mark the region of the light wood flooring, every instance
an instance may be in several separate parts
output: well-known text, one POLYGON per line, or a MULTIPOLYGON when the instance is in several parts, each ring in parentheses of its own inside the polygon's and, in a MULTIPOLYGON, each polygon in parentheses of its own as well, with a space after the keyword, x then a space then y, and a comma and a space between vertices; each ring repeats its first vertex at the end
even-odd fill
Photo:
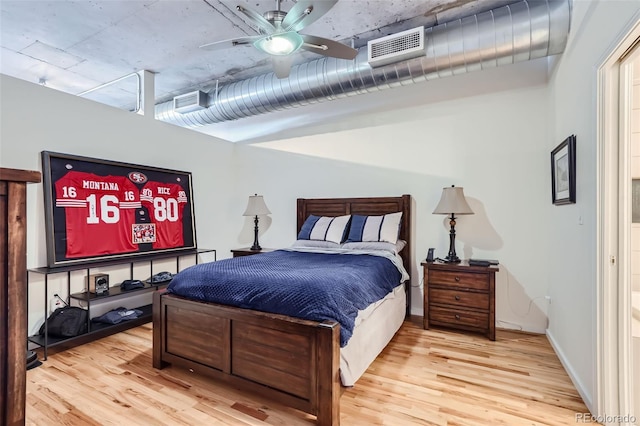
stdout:
MULTIPOLYGON (((392 341, 353 388, 346 389, 341 398, 341 425, 348 425, 542 425, 576 424, 576 414, 588 411, 544 336, 498 330, 495 343, 481 336, 438 330, 423 330, 418 322, 406 322, 392 341)), ((285 425, 289 426, 314 424, 314 417, 282 406, 254 394, 246 394, 178 368, 153 369, 151 363, 152 327, 148 324, 49 357, 41 366, 27 372, 27 425, 285 425)))

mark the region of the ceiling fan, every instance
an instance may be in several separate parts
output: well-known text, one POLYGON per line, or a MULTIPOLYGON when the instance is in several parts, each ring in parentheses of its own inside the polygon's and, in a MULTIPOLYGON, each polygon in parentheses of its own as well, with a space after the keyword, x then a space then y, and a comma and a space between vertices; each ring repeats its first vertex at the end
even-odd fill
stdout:
POLYGON ((306 34, 300 34, 299 31, 317 20, 336 4, 339 0, 300 0, 287 12, 281 10, 280 6, 281 0, 276 0, 276 10, 268 11, 262 15, 241 5, 236 6, 237 10, 247 16, 258 28, 259 35, 241 37, 202 45, 199 47, 208 50, 219 50, 237 46, 252 45, 262 52, 272 55, 272 59, 275 75, 279 78, 285 78, 289 76, 292 60, 292 54, 301 49, 314 52, 326 56, 350 60, 356 58, 357 50, 333 40, 306 34))

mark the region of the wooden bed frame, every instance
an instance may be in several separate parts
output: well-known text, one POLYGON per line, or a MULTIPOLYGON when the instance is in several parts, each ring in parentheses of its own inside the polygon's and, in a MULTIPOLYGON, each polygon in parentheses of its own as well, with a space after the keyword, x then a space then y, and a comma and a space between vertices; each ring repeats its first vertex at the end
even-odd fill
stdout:
MULTIPOLYGON (((190 300, 156 291, 153 301, 153 368, 161 369, 169 364, 188 369, 194 373, 207 375, 238 388, 255 392, 289 406, 317 416, 317 425, 340 425, 339 401, 341 390, 339 374, 340 340, 339 324, 330 321, 318 322, 217 304, 190 300)), ((401 253, 405 267, 410 272, 411 247, 411 196, 405 195, 398 197, 323 199, 297 199, 297 226, 298 232, 308 215, 335 216, 347 214, 376 215, 403 211, 400 238, 408 242, 401 253)), ((410 296, 410 282, 405 282, 406 292, 410 296)), ((407 315, 411 299, 407 296, 407 315)))

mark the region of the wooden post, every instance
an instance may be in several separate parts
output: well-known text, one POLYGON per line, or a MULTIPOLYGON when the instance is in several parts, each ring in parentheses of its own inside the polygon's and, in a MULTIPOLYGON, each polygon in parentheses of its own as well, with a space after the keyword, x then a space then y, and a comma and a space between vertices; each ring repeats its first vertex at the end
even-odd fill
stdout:
POLYGON ((0 168, 0 331, 0 425, 25 425, 27 331, 26 244, 26 182, 40 182, 41 172, 0 168))
POLYGON ((320 324, 318 331, 318 364, 320 367, 318 372, 317 411, 317 426, 336 426, 340 424, 340 380, 339 375, 340 325, 331 321, 320 324))
POLYGON ((153 294, 152 319, 153 325, 153 367, 157 369, 163 369, 167 364, 162 361, 163 341, 162 331, 163 329, 162 323, 165 319, 162 311, 163 309, 161 297, 162 297, 163 291, 155 291, 153 294))

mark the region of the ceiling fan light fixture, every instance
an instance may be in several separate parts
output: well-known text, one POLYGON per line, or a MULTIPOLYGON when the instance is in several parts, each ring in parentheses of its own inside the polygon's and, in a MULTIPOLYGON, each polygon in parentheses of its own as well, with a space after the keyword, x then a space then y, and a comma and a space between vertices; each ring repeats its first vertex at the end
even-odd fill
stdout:
POLYGON ((269 35, 254 42, 254 46, 260 50, 268 54, 282 56, 292 54, 300 48, 304 42, 303 38, 295 31, 269 35))

